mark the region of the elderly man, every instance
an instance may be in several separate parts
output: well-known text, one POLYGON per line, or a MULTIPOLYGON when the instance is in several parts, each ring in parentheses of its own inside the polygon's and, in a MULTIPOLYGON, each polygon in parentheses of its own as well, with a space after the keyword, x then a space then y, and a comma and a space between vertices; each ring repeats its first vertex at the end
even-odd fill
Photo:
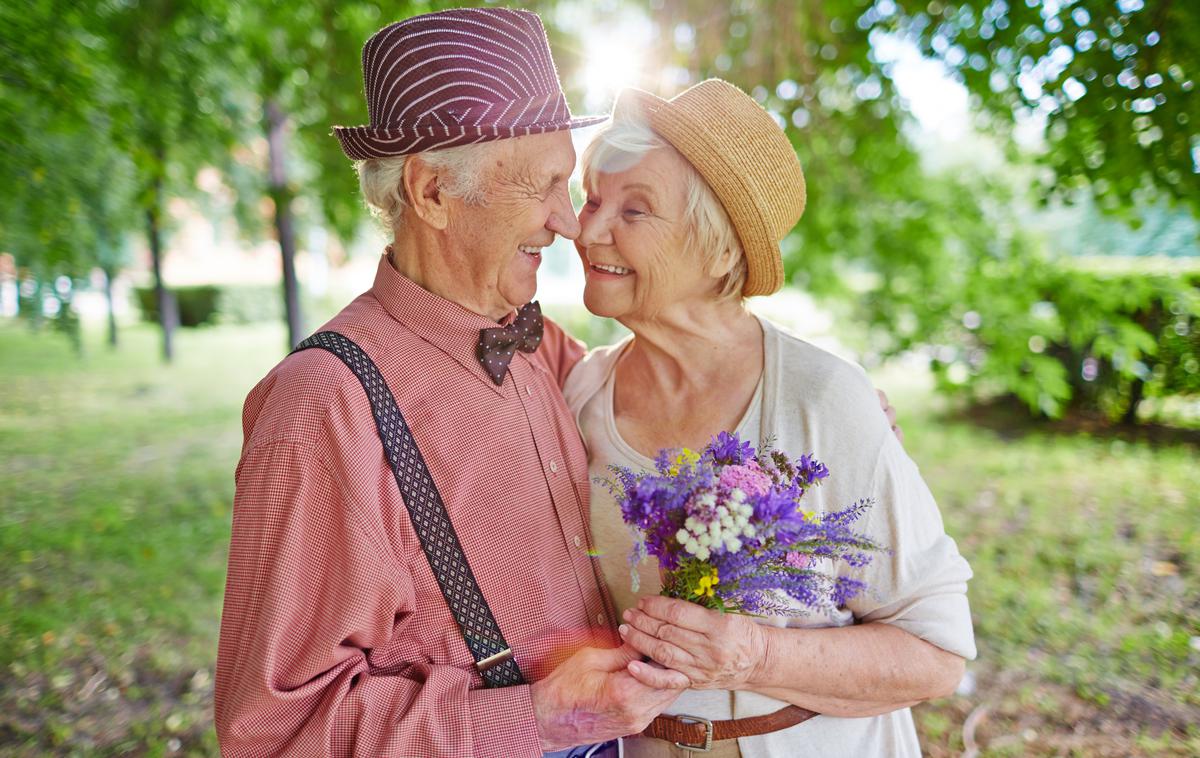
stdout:
POLYGON ((336 129, 343 148, 359 165, 365 196, 396 232, 371 287, 284 361, 255 386, 244 406, 244 450, 237 469, 232 541, 217 670, 215 717, 225 755, 530 756, 638 732, 688 684, 684 675, 644 665, 611 634, 616 620, 589 551, 587 457, 558 387, 584 349, 530 306, 543 249, 559 234, 573 239, 580 230, 566 188, 576 158, 568 131, 603 119, 571 119, 537 15, 501 9, 459 9, 412 18, 382 29, 363 48, 364 81, 372 126, 336 129))

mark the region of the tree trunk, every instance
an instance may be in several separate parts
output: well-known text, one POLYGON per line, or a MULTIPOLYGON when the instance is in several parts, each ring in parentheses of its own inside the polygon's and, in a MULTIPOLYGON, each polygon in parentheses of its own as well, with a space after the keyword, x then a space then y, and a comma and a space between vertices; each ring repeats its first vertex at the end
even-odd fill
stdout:
POLYGON ((102 268, 105 279, 104 289, 108 313, 108 343, 111 349, 116 349, 118 345, 118 334, 115 313, 115 305, 113 289, 113 280, 116 273, 114 269, 102 268))
POLYGON ((1134 379, 1131 386, 1130 391, 1129 404, 1122 418, 1122 424, 1130 426, 1136 425, 1137 421, 1137 415, 1140 404, 1144 398, 1145 382, 1140 379, 1134 379))
POLYGON ((273 98, 266 101, 266 115, 269 161, 269 190, 275 206, 275 222, 282 260, 283 290, 289 349, 297 344, 305 337, 295 267, 295 234, 293 217, 291 211, 291 190, 287 178, 285 134, 287 116, 273 98))
POLYGON ((174 358, 173 341, 174 332, 177 322, 177 315, 174 296, 165 287, 162 275, 162 260, 163 256, 160 217, 162 197, 162 178, 155 178, 152 199, 146 211, 147 219, 147 229, 151 254, 157 308, 163 339, 162 345, 164 362, 170 363, 174 358))

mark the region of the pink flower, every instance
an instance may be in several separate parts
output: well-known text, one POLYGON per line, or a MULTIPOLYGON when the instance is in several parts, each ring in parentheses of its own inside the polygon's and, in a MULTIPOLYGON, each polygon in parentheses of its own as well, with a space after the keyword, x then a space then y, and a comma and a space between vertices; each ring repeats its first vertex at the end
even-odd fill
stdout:
POLYGON ((811 563, 811 557, 807 554, 796 552, 788 552, 785 558, 786 564, 791 567, 799 569, 804 569, 811 563))
POLYGON ((719 479, 719 484, 723 487, 731 489, 735 488, 739 489, 748 496, 761 495, 767 493, 773 484, 769 476, 763 472, 756 461, 751 461, 743 465, 736 465, 726 466, 722 469, 719 479))

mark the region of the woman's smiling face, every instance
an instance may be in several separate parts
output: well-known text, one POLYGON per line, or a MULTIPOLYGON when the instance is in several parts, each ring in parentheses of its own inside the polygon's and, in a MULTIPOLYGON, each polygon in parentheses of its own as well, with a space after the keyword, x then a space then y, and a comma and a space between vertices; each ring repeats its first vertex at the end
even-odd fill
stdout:
POLYGON ((651 318, 665 307, 693 297, 712 298, 714 279, 703 270, 695 251, 687 251, 686 186, 689 168, 682 156, 670 146, 651 150, 633 164, 610 173, 593 166, 585 183, 586 201, 579 214, 581 229, 576 245, 586 273, 585 306, 596 315, 620 319, 651 318))

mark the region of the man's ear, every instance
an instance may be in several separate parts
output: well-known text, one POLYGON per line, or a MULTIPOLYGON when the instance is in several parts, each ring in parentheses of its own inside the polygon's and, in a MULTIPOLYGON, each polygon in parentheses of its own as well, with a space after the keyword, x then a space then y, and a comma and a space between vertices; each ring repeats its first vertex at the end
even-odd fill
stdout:
POLYGON ((449 197, 439 188, 437 171, 422 160, 419 155, 413 155, 405 162, 402 180, 404 192, 414 213, 423 221, 438 230, 445 230, 448 225, 448 211, 447 204, 449 197))

